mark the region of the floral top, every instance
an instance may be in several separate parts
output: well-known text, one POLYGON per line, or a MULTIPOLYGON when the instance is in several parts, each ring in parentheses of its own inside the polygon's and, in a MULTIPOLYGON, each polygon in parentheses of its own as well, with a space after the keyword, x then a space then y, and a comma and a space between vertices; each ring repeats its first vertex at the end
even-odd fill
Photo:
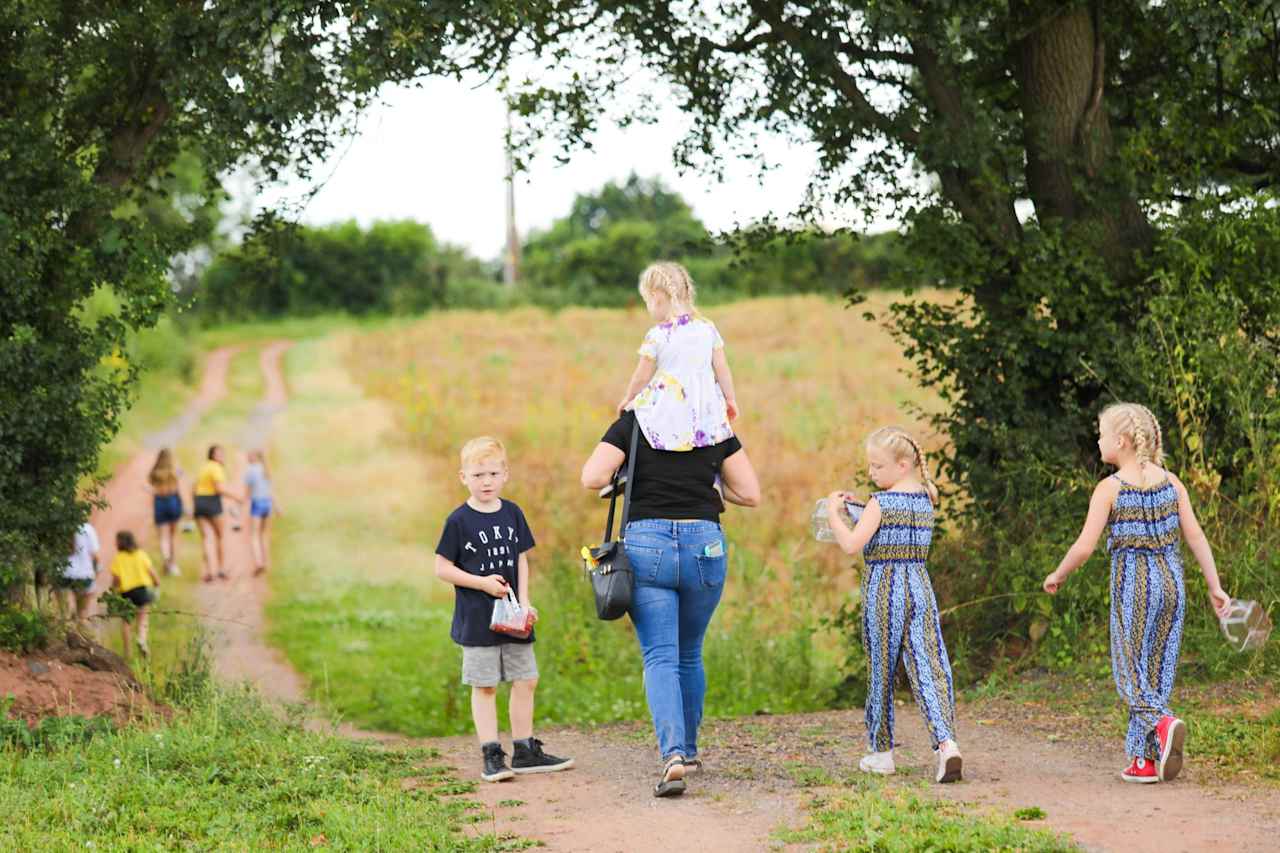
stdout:
POLYGON ((716 380, 712 366, 714 349, 723 348, 724 342, 714 325, 706 319, 686 314, 650 328, 638 352, 657 361, 656 373, 631 404, 649 445, 655 450, 684 451, 719 444, 733 435, 728 419, 725 397, 716 380))

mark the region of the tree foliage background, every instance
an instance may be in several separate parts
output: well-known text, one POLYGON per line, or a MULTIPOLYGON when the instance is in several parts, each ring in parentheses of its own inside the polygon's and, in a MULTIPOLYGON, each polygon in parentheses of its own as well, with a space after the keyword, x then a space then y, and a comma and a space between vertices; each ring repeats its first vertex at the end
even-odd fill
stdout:
MULTIPOLYGON (((1273 529, 1280 493, 1274 474, 1280 426, 1275 186, 1280 178, 1280 5, 1273 0, 939 0, 636 2, 609 0, 290 2, 135 3, 127 7, 47 0, 16 0, 0 9, 0 49, 7 86, 0 112, 0 282, 0 570, 8 587, 18 571, 58 563, 84 507, 75 492, 126 399, 128 367, 103 366, 133 327, 152 322, 166 302, 168 261, 198 238, 198 222, 187 214, 158 221, 141 213, 173 202, 168 173, 184 154, 199 157, 207 200, 225 169, 251 160, 270 178, 290 167, 307 174, 381 83, 424 74, 508 74, 519 143, 588 147, 600 121, 647 121, 664 92, 688 118, 690 131, 674 153, 681 163, 714 173, 726 156, 756 157, 759 133, 784 133, 817 149, 821 161, 799 218, 816 222, 835 213, 892 213, 908 224, 911 281, 920 276, 957 287, 955 302, 933 307, 904 300, 891 318, 928 382, 952 404, 937 421, 948 441, 945 465, 991 533, 987 584, 1028 589, 1046 558, 1024 533, 1075 515, 1071 500, 1096 464, 1092 432, 1100 403, 1119 396, 1150 400, 1167 426, 1175 464, 1250 532, 1273 529), (85 324, 76 308, 102 285, 116 290, 121 310, 85 324)), ((665 239, 662 234, 610 224, 588 209, 537 247, 602 264, 601 247, 665 239)), ((1243 565, 1275 575, 1275 543, 1263 538, 1243 565)), ((1065 615, 1098 602, 1066 596, 1065 615)), ((1007 632, 1007 619, 975 627, 1007 632)))
POLYGON ((221 196, 220 177, 234 167, 252 165, 270 180, 288 169, 303 175, 325 160, 336 137, 351 131, 353 117, 383 82, 407 79, 439 58, 445 28, 462 35, 465 9, 394 2, 138 2, 124 5, 46 0, 16 0, 0 5, 0 62, 5 90, 0 106, 0 289, 0 587, 11 601, 0 614, 18 632, 25 617, 12 605, 32 571, 51 573, 65 560, 73 532, 89 510, 80 484, 92 476, 99 448, 115 431, 136 368, 123 358, 131 329, 153 324, 171 298, 170 261, 207 234, 208 208, 221 196), (81 311, 85 301, 101 288, 111 288, 117 309, 94 317, 81 311), (406 48, 403 22, 412 17, 414 44, 406 48))

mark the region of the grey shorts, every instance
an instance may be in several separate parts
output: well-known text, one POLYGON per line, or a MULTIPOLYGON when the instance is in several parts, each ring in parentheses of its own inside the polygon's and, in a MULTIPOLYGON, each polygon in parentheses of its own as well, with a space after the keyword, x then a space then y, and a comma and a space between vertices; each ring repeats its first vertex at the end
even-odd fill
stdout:
POLYGON ((536 679, 538 672, 532 643, 504 643, 496 646, 463 646, 462 684, 478 687, 494 687, 500 683, 536 679))

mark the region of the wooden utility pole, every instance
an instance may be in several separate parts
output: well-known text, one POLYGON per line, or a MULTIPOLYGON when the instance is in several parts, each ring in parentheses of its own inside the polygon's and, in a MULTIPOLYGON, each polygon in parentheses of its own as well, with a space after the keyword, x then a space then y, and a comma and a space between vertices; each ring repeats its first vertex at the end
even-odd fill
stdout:
POLYGON ((503 279, 505 285, 514 287, 517 283, 519 275, 520 245, 515 219, 514 176, 514 160, 511 139, 511 112, 508 104, 507 115, 507 131, 505 139, 506 169, 506 242, 503 279))

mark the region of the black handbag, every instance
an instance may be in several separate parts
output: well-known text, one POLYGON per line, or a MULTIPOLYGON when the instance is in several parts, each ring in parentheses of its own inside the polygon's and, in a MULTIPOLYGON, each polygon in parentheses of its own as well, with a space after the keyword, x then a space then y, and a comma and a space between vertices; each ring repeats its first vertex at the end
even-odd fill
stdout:
POLYGON ((639 426, 637 421, 633 427, 626 469, 624 498, 618 540, 612 540, 614 518, 621 468, 614 474, 610 503, 603 544, 590 549, 587 571, 593 590, 598 618, 606 621, 618 619, 630 610, 634 583, 634 574, 622 540, 628 519, 639 431, 639 426))

